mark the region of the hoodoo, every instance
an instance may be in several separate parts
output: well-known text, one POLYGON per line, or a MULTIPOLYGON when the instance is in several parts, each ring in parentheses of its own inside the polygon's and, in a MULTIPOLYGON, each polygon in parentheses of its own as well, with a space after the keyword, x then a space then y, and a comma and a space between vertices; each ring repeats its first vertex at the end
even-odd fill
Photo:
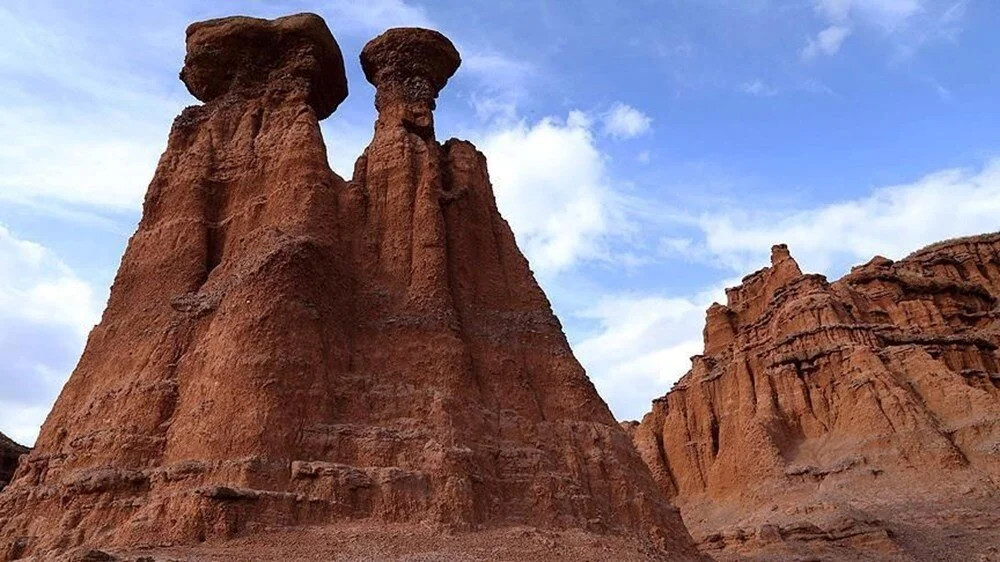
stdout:
POLYGON ((360 62, 375 88, 378 117, 372 142, 357 162, 352 180, 345 181, 330 170, 318 123, 346 97, 347 87, 340 50, 322 19, 308 13, 270 21, 239 17, 193 24, 188 30, 183 82, 205 104, 188 108, 176 119, 144 204, 142 220, 125 253, 105 312, 31 451, 0 499, 0 559, 50 553, 77 546, 117 548, 210 541, 276 529, 354 521, 430 524, 465 532, 515 525, 548 529, 572 529, 645 541, 654 557, 700 559, 689 535, 570 351, 558 322, 495 205, 484 158, 468 141, 436 142, 432 114, 438 92, 460 65, 459 53, 440 33, 421 29, 391 29, 365 46, 360 62))
POLYGON ((1000 233, 937 243, 896 262, 878 256, 831 285, 823 276, 803 274, 784 246, 774 247, 771 266, 744 278, 742 285, 727 291, 728 303, 708 309, 704 355, 694 357, 692 368, 640 423, 627 426, 661 487, 680 507, 695 538, 719 560, 772 560, 799 557, 820 560, 1000 560, 1000 357, 1000 233))

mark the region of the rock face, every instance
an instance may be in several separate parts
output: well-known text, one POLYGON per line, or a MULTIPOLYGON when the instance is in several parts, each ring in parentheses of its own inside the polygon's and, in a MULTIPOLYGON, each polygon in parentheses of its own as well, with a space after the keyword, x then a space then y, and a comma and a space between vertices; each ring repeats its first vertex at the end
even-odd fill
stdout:
POLYGON ((9 482, 17 467, 20 457, 28 453, 30 449, 17 444, 6 436, 0 433, 0 490, 2 490, 9 482))
POLYGON ((694 357, 692 368, 640 423, 627 426, 660 487, 676 502, 695 538, 718 559, 786 559, 797 554, 823 559, 924 560, 994 560, 999 558, 1000 532, 1000 365, 997 350, 1000 340, 1000 233, 942 242, 895 262, 878 256, 832 284, 820 275, 803 274, 784 246, 773 247, 772 265, 745 278, 740 286, 727 291, 728 305, 713 305, 707 312, 704 355, 694 357))
POLYGON ((671 560, 699 559, 689 536, 571 352, 558 322, 496 207, 483 156, 468 141, 435 141, 432 112, 438 92, 460 65, 459 54, 444 36, 425 29, 392 29, 369 43, 360 57, 366 75, 375 86, 379 115, 372 142, 358 161, 351 182, 331 172, 318 123, 344 99, 347 90, 339 48, 319 16, 297 15, 270 21, 234 17, 194 24, 187 31, 188 54, 181 78, 204 105, 186 108, 176 120, 144 203, 143 217, 124 255, 103 319, 90 335, 85 352, 42 429, 36 446, 0 498, 0 543, 7 559, 77 547, 128 547, 218 539, 277 527, 354 520, 434 524, 462 531, 510 525, 574 529, 641 538, 671 560))

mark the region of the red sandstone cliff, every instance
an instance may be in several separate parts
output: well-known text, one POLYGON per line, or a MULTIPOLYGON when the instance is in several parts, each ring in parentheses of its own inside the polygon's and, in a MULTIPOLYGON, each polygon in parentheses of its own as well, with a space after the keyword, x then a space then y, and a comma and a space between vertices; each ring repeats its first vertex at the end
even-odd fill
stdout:
POLYGON ((717 559, 785 559, 798 555, 834 560, 1000 560, 1000 364, 997 353, 1000 337, 1000 233, 948 241, 925 248, 897 262, 878 257, 832 284, 820 275, 803 274, 784 246, 772 249, 772 265, 745 278, 740 286, 727 291, 728 305, 713 305, 707 312, 704 354, 693 358, 692 368, 640 423, 626 426, 659 485, 678 505, 695 539, 717 559))
POLYGON ((0 491, 4 488, 10 480, 18 465, 20 457, 28 453, 31 449, 21 446, 0 432, 0 491))
POLYGON ((189 27, 183 81, 203 105, 188 108, 176 119, 144 204, 142 219, 122 259, 106 311, 44 426, 36 446, 0 499, 0 559, 57 551, 78 545, 115 547, 203 541, 290 526, 358 520, 433 524, 463 530, 522 525, 549 529, 571 528, 656 542, 650 558, 698 559, 688 534, 571 352, 559 324, 495 205, 484 158, 468 141, 436 142, 432 114, 438 92, 460 65, 459 53, 436 31, 393 29, 367 44, 360 58, 366 77, 375 85, 378 116, 373 138, 347 183, 330 170, 318 124, 347 96, 341 51, 320 17, 301 14, 271 21, 230 17, 189 27))

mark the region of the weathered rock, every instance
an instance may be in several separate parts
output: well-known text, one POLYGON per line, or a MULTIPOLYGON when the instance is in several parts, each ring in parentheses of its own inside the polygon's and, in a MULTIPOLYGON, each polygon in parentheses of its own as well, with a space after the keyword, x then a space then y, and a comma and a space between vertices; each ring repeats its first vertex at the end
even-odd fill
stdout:
POLYGON ((30 449, 22 446, 0 433, 0 491, 4 488, 11 479, 18 465, 19 459, 30 451, 30 449))
POLYGON ((276 91, 284 89, 291 96, 304 96, 320 120, 329 116, 348 95, 347 83, 341 50, 321 17, 314 14, 304 13, 272 20, 244 17, 231 17, 195 23, 187 28, 187 53, 180 77, 193 95, 205 103, 229 96, 235 101, 262 96, 265 90, 276 91))
POLYGON ((682 560, 699 558, 676 510, 666 500, 572 354, 555 316, 496 207, 483 156, 467 141, 436 142, 431 112, 436 94, 459 64, 458 54, 446 38, 428 30, 391 30, 369 44, 361 59, 377 90, 379 116, 372 143, 358 160, 353 180, 346 182, 330 170, 318 122, 347 92, 336 43, 317 16, 295 16, 270 22, 235 17, 191 26, 183 79, 205 105, 188 108, 177 118, 145 201, 142 220, 124 255, 104 316, 42 430, 36 447, 0 498, 0 538, 10 557, 77 547, 112 549, 219 539, 278 527, 351 521, 424 523, 462 530, 521 525, 612 534, 653 545, 650 556, 682 560))
POLYGON ((391 127, 401 124, 405 129, 426 138, 433 138, 433 114, 438 94, 458 68, 461 61, 457 51, 448 39, 436 31, 417 28, 395 28, 387 31, 367 44, 361 54, 361 64, 367 80, 376 86, 376 107, 379 112, 379 121, 391 127))
POLYGON ((707 314, 704 355, 693 357, 692 369, 629 431, 662 489, 678 504, 693 535, 719 559, 777 559, 798 555, 842 559, 974 559, 1000 540, 998 488, 1000 484, 1000 308, 1000 233, 948 241, 923 249, 897 262, 877 257, 831 285, 823 276, 803 274, 784 246, 773 248, 772 265, 745 278, 740 286, 727 291, 728 305, 712 305, 707 314), (956 524, 955 510, 963 512, 964 523, 956 524))

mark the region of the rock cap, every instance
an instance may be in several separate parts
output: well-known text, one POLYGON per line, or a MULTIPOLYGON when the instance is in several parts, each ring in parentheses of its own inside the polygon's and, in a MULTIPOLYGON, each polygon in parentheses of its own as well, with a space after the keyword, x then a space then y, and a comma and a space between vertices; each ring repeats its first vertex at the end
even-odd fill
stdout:
POLYGON ((307 88, 309 102, 320 120, 329 116, 348 95, 347 81, 341 50, 323 19, 313 13, 302 13, 271 20, 240 16, 229 17, 194 23, 187 28, 185 64, 179 76, 193 96, 206 103, 230 93, 252 96, 260 94, 264 86, 277 84, 307 88))
POLYGON ((388 88, 408 101, 429 101, 433 109, 433 100, 462 63, 460 55, 450 40, 439 32, 427 28, 391 28, 368 42, 361 53, 361 63, 366 79, 380 91, 388 88))

